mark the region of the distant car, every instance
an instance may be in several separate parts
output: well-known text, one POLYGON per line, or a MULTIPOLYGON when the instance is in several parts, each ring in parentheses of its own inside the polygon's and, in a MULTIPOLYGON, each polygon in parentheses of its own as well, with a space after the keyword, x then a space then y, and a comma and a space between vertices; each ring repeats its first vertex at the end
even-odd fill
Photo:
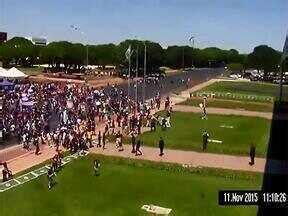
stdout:
POLYGON ((232 74, 228 76, 233 79, 238 79, 242 78, 242 75, 240 74, 232 74))

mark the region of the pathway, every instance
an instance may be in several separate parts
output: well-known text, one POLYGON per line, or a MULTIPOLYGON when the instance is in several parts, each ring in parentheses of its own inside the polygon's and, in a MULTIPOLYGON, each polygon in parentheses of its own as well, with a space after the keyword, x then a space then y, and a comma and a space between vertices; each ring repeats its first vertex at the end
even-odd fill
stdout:
MULTIPOLYGON (((208 114, 229 115, 245 116, 252 117, 258 117, 267 119, 271 120, 273 115, 272 113, 268 112, 261 112, 253 111, 241 110, 233 109, 221 108, 217 108, 207 107, 206 110, 208 114)), ((176 111, 185 112, 202 113, 202 109, 200 107, 185 105, 175 105, 174 107, 173 105, 173 110, 176 111)))

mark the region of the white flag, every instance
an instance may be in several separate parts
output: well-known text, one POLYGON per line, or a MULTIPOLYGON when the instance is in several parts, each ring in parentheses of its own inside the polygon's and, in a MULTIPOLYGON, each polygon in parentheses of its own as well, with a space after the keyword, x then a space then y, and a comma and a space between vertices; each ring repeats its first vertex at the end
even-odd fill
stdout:
POLYGON ((132 54, 131 45, 129 45, 129 46, 125 53, 126 59, 129 60, 132 54))

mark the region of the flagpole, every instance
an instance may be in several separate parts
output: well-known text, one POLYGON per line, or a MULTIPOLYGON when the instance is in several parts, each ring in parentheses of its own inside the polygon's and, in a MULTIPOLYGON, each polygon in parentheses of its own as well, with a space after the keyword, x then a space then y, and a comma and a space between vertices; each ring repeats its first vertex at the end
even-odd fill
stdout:
POLYGON ((137 82, 138 76, 138 63, 139 65, 138 60, 138 51, 139 47, 137 44, 137 48, 136 53, 137 51, 136 56, 136 89, 135 94, 136 104, 138 101, 138 80, 137 82))
POLYGON ((128 76, 128 100, 130 96, 130 83, 131 69, 131 52, 129 55, 129 61, 128 59, 129 63, 128 76))
POLYGON ((146 76, 146 68, 147 58, 146 60, 147 56, 146 55, 147 49, 145 41, 144 42, 144 67, 143 82, 143 92, 142 90, 143 96, 143 103, 145 103, 146 91, 145 93, 146 89, 146 80, 145 82, 146 76))

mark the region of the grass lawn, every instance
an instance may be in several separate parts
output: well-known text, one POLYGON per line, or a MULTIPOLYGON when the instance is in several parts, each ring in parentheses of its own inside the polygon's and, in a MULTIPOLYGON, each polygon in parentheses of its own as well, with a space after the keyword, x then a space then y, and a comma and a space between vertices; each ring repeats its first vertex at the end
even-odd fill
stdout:
POLYGON ((158 125, 156 132, 146 132, 140 135, 141 139, 143 140, 145 145, 158 146, 158 142, 160 135, 164 138, 167 148, 202 151, 202 134, 205 128, 210 135, 210 139, 224 141, 221 143, 208 143, 207 151, 217 153, 247 155, 249 151, 249 145, 253 142, 256 147, 256 155, 266 157, 266 150, 270 132, 270 121, 265 119, 248 117, 215 115, 208 115, 208 120, 202 120, 199 114, 179 112, 175 112, 172 114, 171 121, 172 127, 163 132, 158 125), (234 128, 226 128, 231 126, 234 128))
POLYGON ((28 68, 18 68, 18 69, 26 74, 31 76, 36 75, 38 75, 42 73, 44 68, 42 67, 32 67, 28 68))
POLYGON ((117 216, 124 215, 147 215, 139 208, 144 204, 152 204, 172 208, 172 215, 188 216, 193 215, 209 216, 214 215, 224 216, 237 215, 256 215, 257 211, 257 207, 253 206, 224 207, 218 206, 218 190, 229 189, 248 189, 255 190, 260 189, 262 178, 260 174, 236 172, 212 169, 186 169, 179 166, 149 162, 128 160, 108 157, 98 156, 101 161, 101 173, 98 177, 93 175, 92 166, 92 160, 94 156, 88 156, 74 161, 67 165, 58 174, 56 178, 58 183, 50 192, 47 188, 47 180, 45 175, 19 187, 17 187, 0 194, 0 209, 2 216, 40 216, 76 216, 113 215, 117 216))
MULTIPOLYGON (((232 109, 246 110, 251 111, 268 112, 272 112, 273 110, 273 104, 271 103, 258 102, 248 101, 229 100, 225 99, 208 98, 207 101, 207 107, 225 108, 232 109)), ((203 98, 195 98, 197 97, 186 100, 186 101, 181 103, 181 105, 199 106, 200 103, 203 103, 203 98)))
MULTIPOLYGON (((200 90, 200 92, 208 92, 227 93, 243 95, 250 95, 262 97, 274 97, 278 96, 279 92, 279 85, 271 84, 267 83, 249 82, 239 82, 225 81, 221 81, 212 84, 200 90)), ((285 96, 287 100, 288 98, 288 87, 287 85, 283 87, 283 91, 285 96)))

